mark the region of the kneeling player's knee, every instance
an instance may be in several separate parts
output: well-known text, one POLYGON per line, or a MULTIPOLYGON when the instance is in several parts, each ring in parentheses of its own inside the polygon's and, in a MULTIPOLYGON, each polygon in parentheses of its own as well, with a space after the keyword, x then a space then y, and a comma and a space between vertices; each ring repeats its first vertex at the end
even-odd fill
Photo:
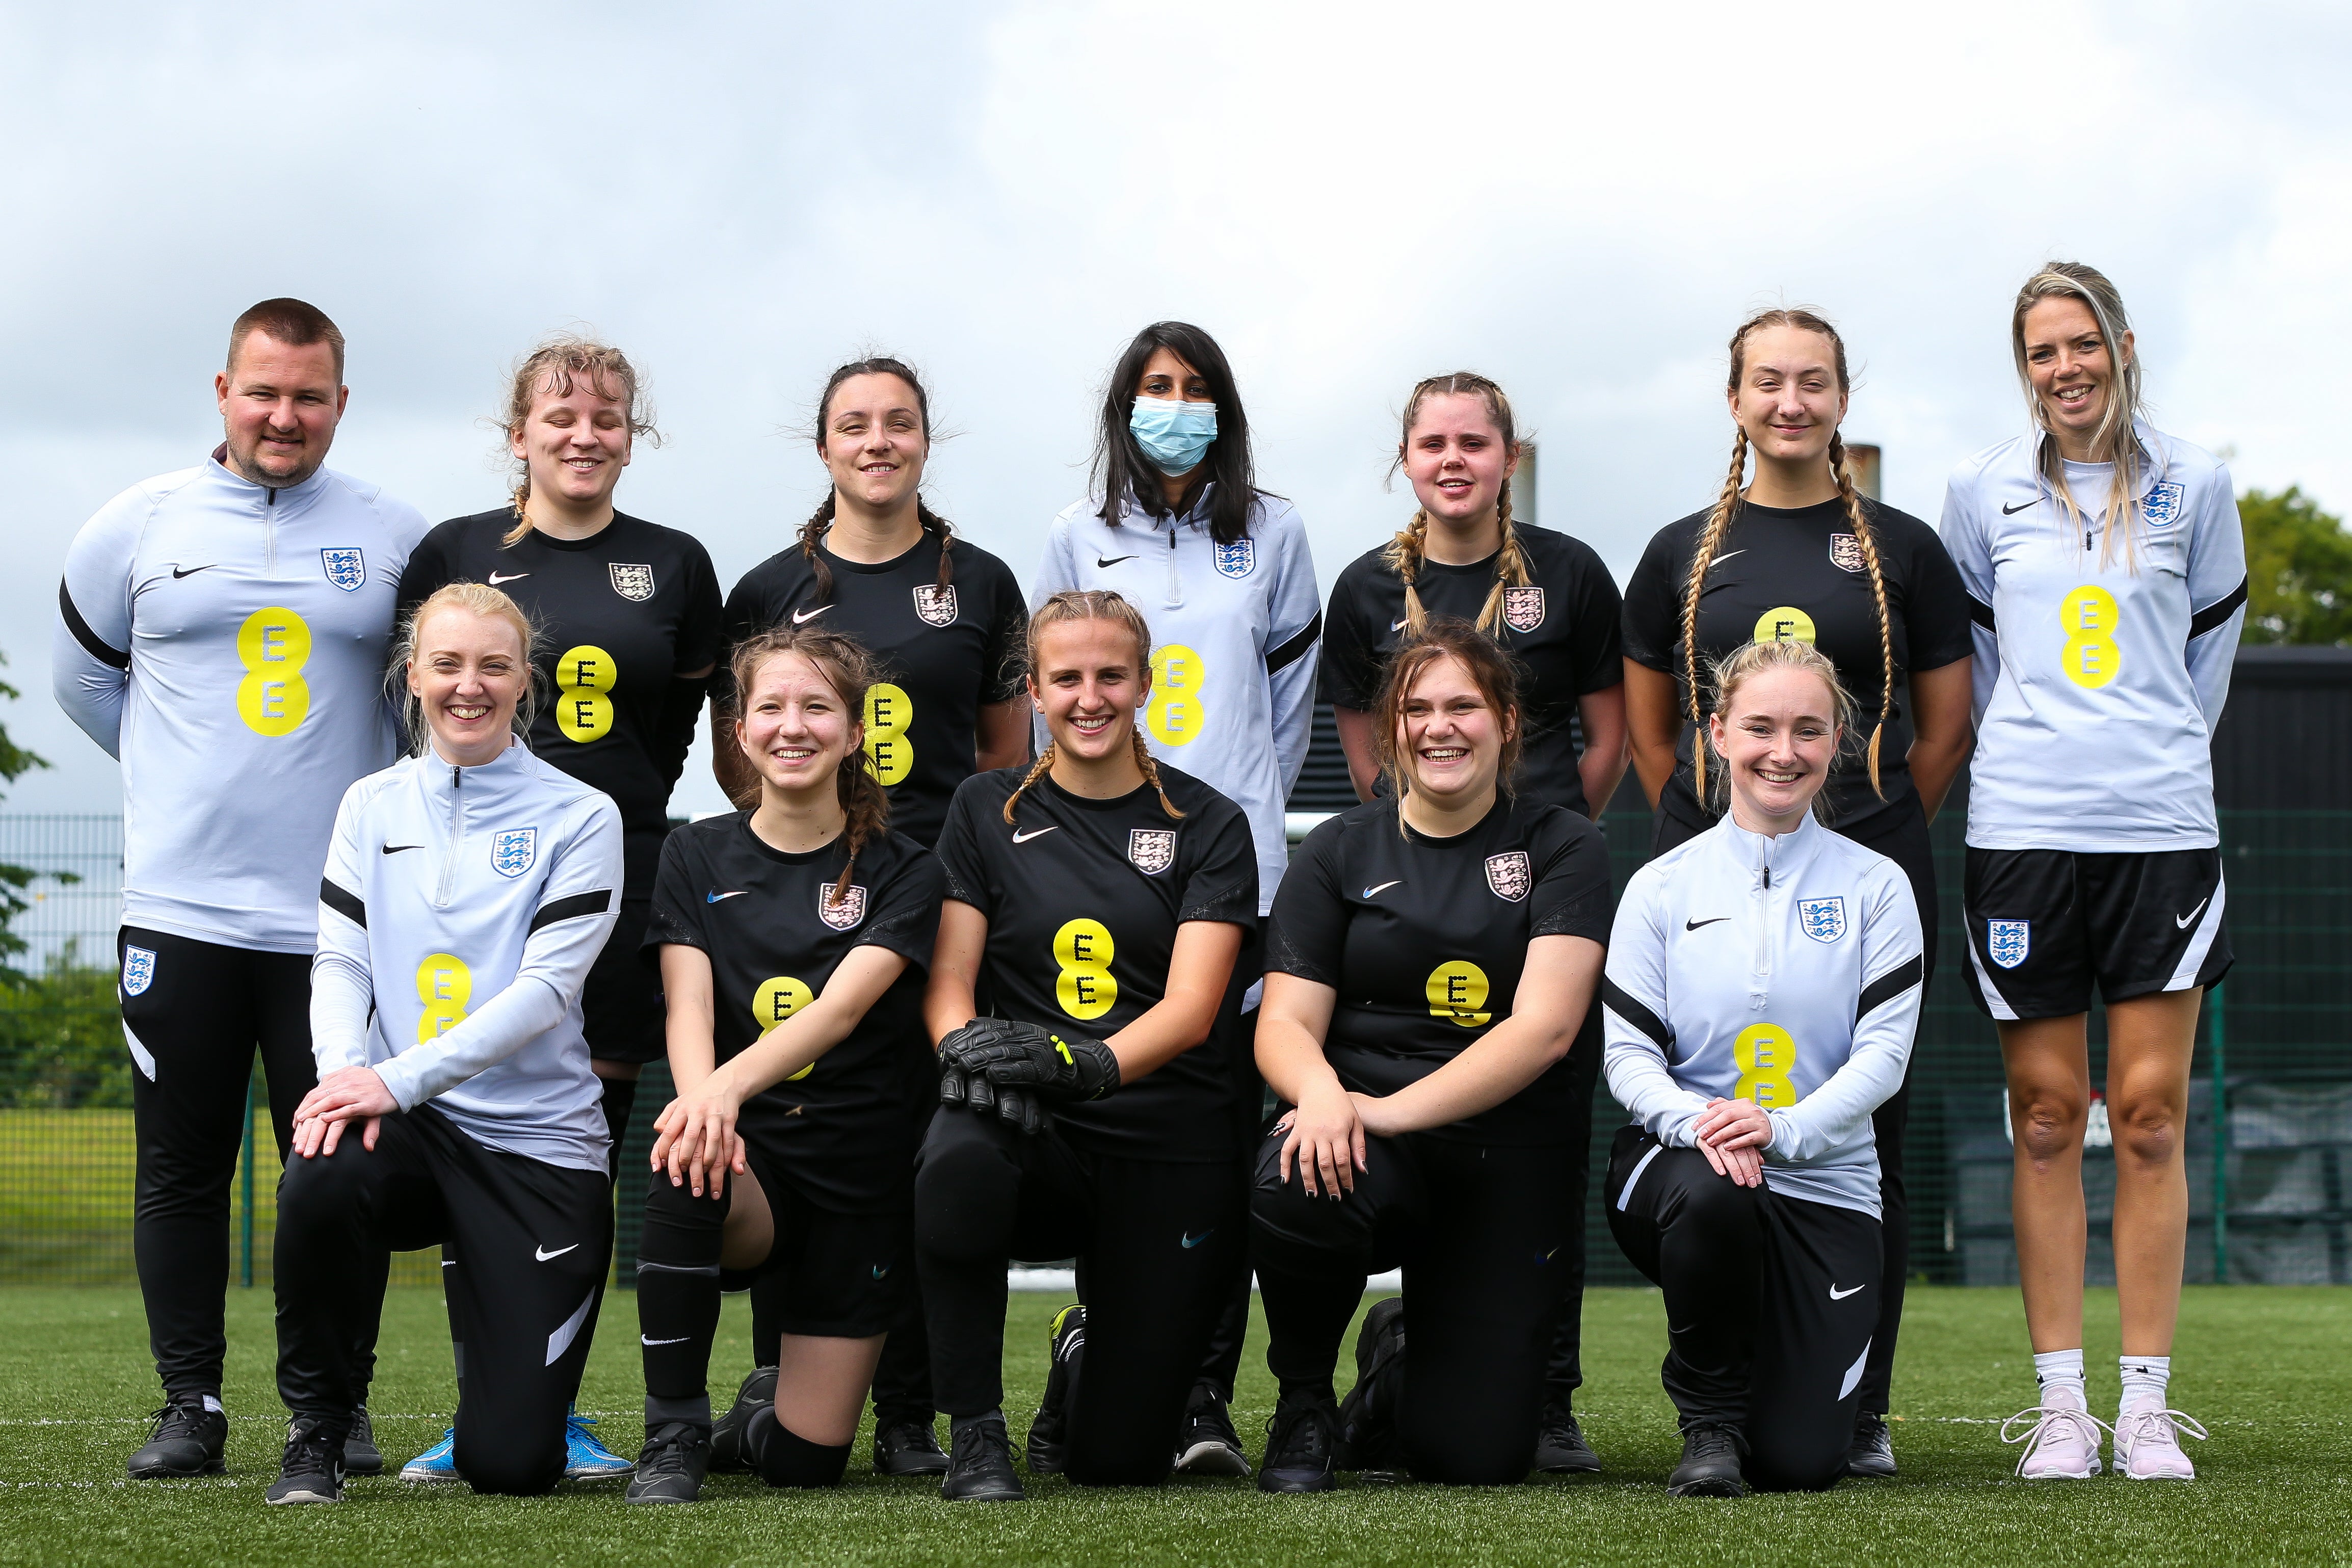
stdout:
POLYGON ((1310 1275, 1359 1270, 1367 1266, 1372 1240, 1365 1199, 1351 1196, 1337 1200, 1307 1197, 1295 1180, 1278 1186, 1261 1186, 1252 1194, 1250 1249, 1254 1259, 1263 1266, 1288 1273, 1310 1275))
POLYGON ((534 1496, 551 1492, 563 1477, 567 1457, 560 1428, 552 1443, 509 1442, 481 1442, 469 1445, 460 1437, 452 1457, 459 1474, 476 1492, 493 1495, 534 1496))
POLYGON ((961 1142, 927 1148, 916 1175, 914 1202, 917 1232, 921 1251, 940 1257, 987 1256, 1000 1252, 1019 1197, 1019 1174, 995 1149, 982 1142, 961 1142))
POLYGON ((277 1224, 281 1230, 299 1229, 321 1222, 330 1222, 346 1217, 362 1197, 365 1178, 364 1157, 344 1157, 345 1151, 339 1150, 336 1155, 294 1156, 288 1161, 278 1186, 277 1224))
POLYGON ((1753 1236, 1759 1227, 1759 1188, 1745 1186, 1727 1177, 1716 1176, 1692 1183, 1684 1190, 1675 1221, 1677 1228, 1687 1228, 1727 1241, 1753 1236))

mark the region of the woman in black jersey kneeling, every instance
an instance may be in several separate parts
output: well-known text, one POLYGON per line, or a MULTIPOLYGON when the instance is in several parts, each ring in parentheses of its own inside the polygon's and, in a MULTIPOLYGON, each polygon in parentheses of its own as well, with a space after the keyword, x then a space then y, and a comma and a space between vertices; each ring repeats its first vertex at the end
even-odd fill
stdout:
POLYGON ((1116 592, 1071 591, 1050 597, 1031 619, 1029 694, 1052 739, 1034 767, 978 774, 958 789, 939 844, 947 886, 925 1018, 940 1047, 940 1100, 915 1172, 917 1242, 938 1399, 953 1425, 945 1498, 1021 1499, 1000 1403, 1007 1260, 1076 1257, 1088 1312, 1084 1335, 1057 1333, 1048 1406, 1067 1415, 1057 1433, 1032 1426, 1029 1467, 1087 1484, 1158 1484, 1172 1468, 1171 1440, 1234 1268, 1245 1218, 1232 1075, 1220 1051, 1200 1048, 1235 1017, 1257 919, 1257 870, 1248 822, 1238 806, 1198 779, 1155 763, 1135 729, 1150 685, 1150 633, 1141 615, 1116 592))
POLYGON ((646 1441, 627 1493, 630 1502, 692 1502, 709 1467, 712 1417, 706 1383, 724 1271, 779 1279, 782 1336, 775 1398, 751 1415, 740 1442, 745 1457, 772 1486, 821 1487, 839 1482, 879 1354, 909 1286, 913 1103, 931 1093, 932 1064, 921 1030, 921 995, 940 902, 940 863, 927 850, 887 828, 888 804, 862 752, 861 706, 873 679, 865 653, 851 640, 811 628, 764 632, 737 648, 732 673, 743 706, 732 736, 761 782, 757 807, 677 831, 665 847, 646 947, 657 956, 667 998, 669 1061, 679 1093, 659 1118, 636 1276, 645 1362, 646 1441))
POLYGON ((1266 1491, 1325 1491, 1336 1469, 1404 1469, 1422 1480, 1497 1485, 1524 1479, 1537 1448, 1545 1363, 1568 1274, 1560 1252, 1575 1237, 1582 1085, 1565 1060, 1592 1004, 1612 903, 1604 842, 1591 821, 1561 806, 1521 801, 1508 789, 1519 757, 1520 712, 1512 663, 1492 641, 1460 621, 1438 621, 1391 662, 1380 698, 1377 736, 1391 791, 1318 826, 1297 855, 1273 910, 1256 1060, 1286 1107, 1260 1147, 1252 1242, 1280 1396, 1258 1482, 1266 1491), (1344 1411, 1334 1407, 1332 1370, 1370 1273, 1402 1265, 1405 1296, 1373 1307, 1358 1344, 1359 1380, 1344 1411))

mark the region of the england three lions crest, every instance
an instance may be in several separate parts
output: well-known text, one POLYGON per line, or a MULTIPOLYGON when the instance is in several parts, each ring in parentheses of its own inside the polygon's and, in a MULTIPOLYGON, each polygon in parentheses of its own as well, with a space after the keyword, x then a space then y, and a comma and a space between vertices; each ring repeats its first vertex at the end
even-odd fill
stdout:
POLYGON ((1808 937, 1824 944, 1836 943, 1847 931, 1847 918, 1843 897, 1799 900, 1798 914, 1801 927, 1808 937))
POLYGON ((1177 831, 1135 829, 1130 831, 1129 859, 1145 875, 1156 875, 1163 872, 1172 863, 1176 849, 1177 831))
POLYGON ((820 917, 829 927, 842 931, 852 930, 862 922, 866 910, 867 890, 862 885, 851 885, 835 897, 834 883, 828 882, 821 888, 818 897, 820 917))
POLYGON ((334 587, 347 592, 356 592, 366 585, 367 572, 362 550, 356 548, 328 548, 320 549, 325 579, 334 587))
POLYGON ((2159 530, 2171 527, 2180 517, 2185 494, 2184 486, 2178 482, 2163 481, 2153 485, 2142 503, 2143 516, 2150 528, 2159 530))
POLYGON ((608 564, 609 578, 614 591, 624 599, 637 602, 648 601, 656 592, 656 582, 653 570, 649 564, 630 564, 614 562, 608 564))
POLYGON ((1245 537, 1230 542, 1217 545, 1214 550, 1214 562, 1217 571, 1230 578, 1242 578, 1249 576, 1255 566, 1255 540, 1245 537))
POLYGON ((518 878, 530 870, 536 860, 536 827, 499 831, 494 835, 491 847, 491 867, 499 874, 508 878, 518 878))
POLYGON ((2030 951, 2030 920, 1990 920, 1988 924, 1988 955, 1995 965, 2005 969, 2013 969, 2024 962, 2030 951))
POLYGON ((1524 851, 1514 851, 1487 857, 1485 862, 1486 875, 1490 890, 1497 896, 1508 902, 1523 902, 1531 891, 1532 880, 1529 858, 1524 851))
POLYGON ((1858 537, 1850 533, 1832 533, 1830 537, 1830 558, 1834 565, 1848 573, 1861 573, 1866 565, 1858 537))
POLYGON ((926 623, 934 627, 943 628, 952 625, 958 619, 957 590, 950 585, 917 587, 912 591, 916 614, 926 623))
POLYGON ((1546 617, 1546 590, 1538 586, 1525 587, 1506 587, 1503 591, 1502 615, 1506 624, 1517 632, 1531 632, 1540 627, 1546 617))
POLYGON ((142 996, 152 985, 155 974, 156 956, 154 951, 136 946, 125 946, 121 976, 121 988, 125 998, 142 996))

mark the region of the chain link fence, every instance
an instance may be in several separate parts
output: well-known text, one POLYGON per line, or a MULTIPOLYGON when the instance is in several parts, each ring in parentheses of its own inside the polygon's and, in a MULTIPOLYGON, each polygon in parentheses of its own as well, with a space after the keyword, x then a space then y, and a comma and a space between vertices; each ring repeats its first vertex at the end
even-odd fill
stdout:
MULTIPOLYGON (((2347 1166, 2352 1164, 2352 812, 2240 810, 2221 814, 2234 970, 2207 1002, 2198 1030, 2188 1143, 2191 1213, 2188 1271, 2190 1281, 2352 1284, 2352 1204, 2347 1201, 2347 1166)), ((121 821, 113 817, 0 816, 0 860, 45 873, 18 930, 32 949, 0 984, 0 1283, 124 1284, 135 1280, 130 1235, 134 1155, 128 1061, 115 1004, 113 951, 120 891, 121 821)), ((2013 1284, 2016 1267, 2009 1221, 2011 1154, 1995 1034, 1966 996, 1958 906, 1962 853, 1960 812, 1950 811, 1935 826, 1944 936, 1915 1055, 1907 1157, 1913 1272, 1931 1282, 2013 1284)), ((231 1197, 231 1280, 268 1284, 277 1155, 258 1095, 231 1197)), ((650 1120, 669 1097, 667 1072, 648 1067, 625 1147, 615 1259, 633 1259, 650 1120)), ((2106 1230, 2115 1176, 2098 1104, 2085 1162, 2094 1282, 2113 1281, 2106 1230)), ((1600 1167, 1620 1113, 1603 1092, 1596 1126, 1589 1248, 1594 1283, 1635 1283, 1599 1214, 1600 1167)), ((1648 821, 1620 812, 1606 823, 1619 886, 1645 856, 1648 821)), ((438 1277, 432 1254, 396 1257, 394 1282, 431 1283, 438 1277)), ((2105 1081, 2104 1033, 2093 1014, 2092 1082, 2105 1081)))

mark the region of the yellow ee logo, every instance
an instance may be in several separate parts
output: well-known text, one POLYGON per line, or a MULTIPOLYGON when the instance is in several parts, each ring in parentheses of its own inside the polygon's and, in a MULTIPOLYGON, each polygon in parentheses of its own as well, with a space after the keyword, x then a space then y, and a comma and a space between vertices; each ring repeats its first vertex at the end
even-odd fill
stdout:
POLYGON ((2062 653, 2062 666, 2072 682, 2095 690, 2114 682, 2120 669, 2119 648, 2112 637, 2119 623, 2120 608, 2114 595, 2103 588, 2085 585, 2068 593, 2062 601, 2060 615, 2065 640, 2062 653))
POLYGON ((1795 607, 1783 606, 1767 610, 1755 623, 1753 640, 1759 643, 1793 641, 1813 645, 1818 639, 1815 622, 1803 611, 1795 607))
POLYGON ((1758 1023, 1742 1030, 1734 1040, 1734 1059, 1741 1073, 1731 1098, 1748 1100, 1764 1110, 1792 1106, 1799 1098, 1788 1079, 1794 1063, 1795 1047, 1792 1038, 1784 1029, 1770 1023, 1758 1023))
POLYGON ((1492 1014, 1486 1008, 1491 992, 1488 978, 1478 966, 1465 960, 1450 960, 1432 971, 1426 981, 1425 993, 1433 1017, 1447 1019, 1464 1028, 1482 1027, 1491 1021, 1492 1014))
POLYGON ((613 728, 614 709, 609 695, 617 684, 617 666, 611 655, 600 647, 581 644, 565 652, 554 666, 557 693, 555 717, 561 732, 571 741, 583 744, 604 737, 613 728))
MULTIPOLYGON (((776 977, 763 981, 755 991, 751 1009, 756 1024, 762 1035, 780 1026, 814 999, 814 993, 804 982, 791 977, 776 977)), ((786 1082, 798 1081, 808 1076, 815 1064, 812 1062, 787 1077, 786 1082)))
POLYGON ((1116 949, 1112 936, 1102 923, 1081 917, 1064 924, 1055 934, 1051 951, 1059 968, 1055 995, 1062 1009, 1076 1019, 1090 1020, 1105 1015, 1116 1004, 1118 988, 1110 967, 1116 949))
POLYGON ((1204 721, 1200 695, 1205 680, 1204 665, 1198 653, 1187 645, 1170 643, 1155 648, 1150 658, 1152 686, 1145 717, 1149 730, 1161 744, 1172 747, 1187 745, 1199 736, 1204 721))
POLYGON ((275 739, 299 729, 307 715, 310 694, 301 672, 312 651, 311 634, 305 622, 295 612, 280 607, 264 607, 245 620, 236 637, 237 657, 247 674, 236 688, 236 706, 241 718, 256 733, 275 739))
POLYGON ((423 1007, 416 1031, 417 1041, 422 1044, 438 1038, 465 1019, 472 987, 470 969, 461 959, 444 952, 427 956, 418 966, 415 976, 416 991, 423 1007))
POLYGON ((877 779, 886 787, 896 786, 907 778, 911 768, 913 753, 908 732, 913 721, 912 702, 904 689, 888 682, 877 682, 869 687, 865 699, 863 717, 866 737, 864 746, 877 779))

